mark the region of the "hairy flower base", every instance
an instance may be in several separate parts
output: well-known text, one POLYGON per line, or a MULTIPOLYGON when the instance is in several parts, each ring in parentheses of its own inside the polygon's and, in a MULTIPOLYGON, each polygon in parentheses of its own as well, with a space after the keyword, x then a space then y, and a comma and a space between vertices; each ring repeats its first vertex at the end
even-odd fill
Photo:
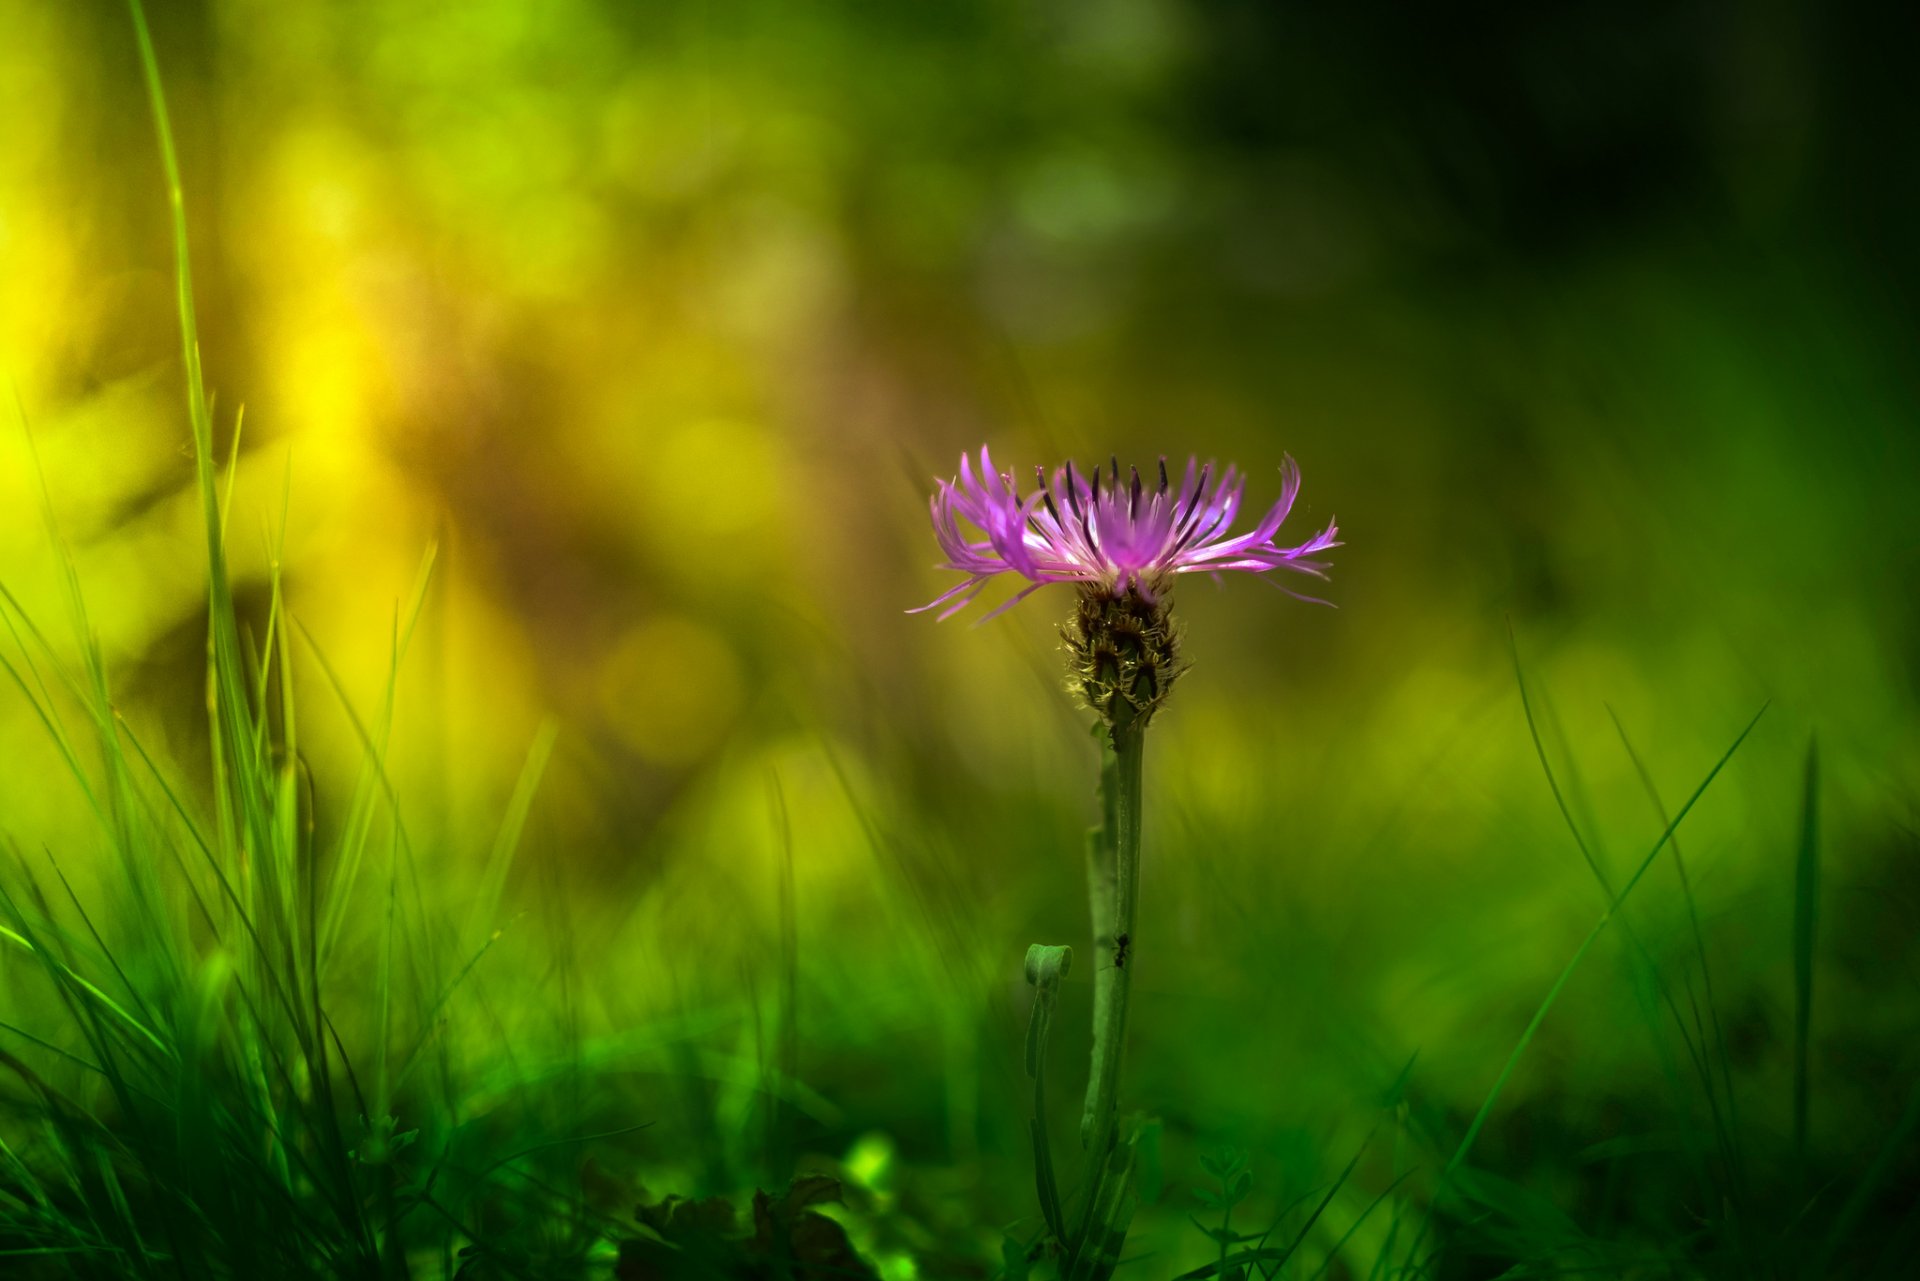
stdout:
POLYGON ((1119 591, 1098 583, 1081 586, 1074 611, 1061 631, 1069 654, 1069 689, 1097 714, 1110 732, 1135 728, 1144 729, 1184 668, 1178 656, 1178 641, 1171 619, 1171 592, 1166 584, 1131 585, 1119 591))

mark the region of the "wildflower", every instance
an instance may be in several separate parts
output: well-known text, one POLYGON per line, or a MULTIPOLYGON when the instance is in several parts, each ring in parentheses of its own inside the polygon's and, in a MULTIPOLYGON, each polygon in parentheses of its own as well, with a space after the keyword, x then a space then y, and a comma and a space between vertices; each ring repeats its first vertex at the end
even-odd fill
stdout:
POLYGON ((1190 457, 1180 486, 1172 486, 1164 456, 1150 486, 1135 467, 1125 483, 1115 459, 1104 481, 1099 466, 1085 479, 1068 462, 1049 477, 1036 467, 1036 489, 1023 496, 1010 473, 997 473, 986 447, 980 449, 978 473, 965 455, 956 480, 940 482, 930 504, 936 537, 947 558, 944 568, 966 574, 966 579, 913 613, 938 608, 943 621, 967 607, 989 581, 1010 572, 1027 580, 1027 585, 981 620, 992 619, 1049 583, 1074 583, 1080 588, 1080 601, 1064 632, 1071 657, 1071 687, 1110 727, 1152 715, 1179 670, 1169 607, 1174 574, 1287 571, 1325 578, 1326 564, 1313 556, 1338 545, 1334 522, 1297 547, 1274 542, 1297 497, 1301 476, 1292 457, 1284 458, 1280 498, 1251 531, 1235 534, 1231 529, 1242 504, 1246 477, 1230 464, 1222 474, 1190 457), (963 520, 985 537, 971 537, 962 525, 963 520))
POLYGON ((968 606, 985 583, 1008 571, 1025 577, 1030 585, 985 617, 995 617, 1047 583, 1070 582, 1100 586, 1115 594, 1133 588, 1150 597, 1165 590, 1170 575, 1196 572, 1289 570, 1325 578, 1325 564, 1310 557, 1338 545, 1333 522, 1301 546, 1281 547, 1272 541, 1292 508, 1300 485, 1300 471, 1290 455, 1283 460, 1281 497, 1251 532, 1233 536, 1229 530, 1241 506, 1246 478, 1231 465, 1218 477, 1213 464, 1190 459, 1178 490, 1171 486, 1164 456, 1159 462, 1157 483, 1149 490, 1135 467, 1125 485, 1116 460, 1104 484, 1097 465, 1090 480, 1077 476, 1070 462, 1055 471, 1051 481, 1036 467, 1037 489, 1023 498, 1010 474, 995 473, 987 447, 981 448, 979 475, 963 455, 957 480, 940 482, 930 505, 936 536, 948 559, 943 567, 967 574, 967 579, 914 613, 944 605, 942 620, 968 606), (986 535, 984 540, 969 539, 958 523, 964 519, 986 535))
POLYGON ((1023 497, 1011 474, 997 473, 984 446, 977 471, 964 455, 957 479, 940 483, 930 503, 934 528, 948 568, 967 578, 915 612, 939 608, 942 620, 969 606, 986 584, 1006 572, 1020 575, 1028 584, 985 617, 993 618, 1048 583, 1075 583, 1079 599, 1063 631, 1069 654, 1069 686, 1101 719, 1100 823, 1089 835, 1086 851, 1095 956, 1092 1055, 1080 1135, 1095 1174, 1080 1222, 1071 1232, 1063 1221, 1045 1123, 1042 1057, 1058 981, 1066 973, 1071 949, 1036 945, 1028 953, 1028 978, 1037 995, 1026 1055, 1035 1086, 1033 1125, 1037 1189, 1064 1273, 1111 1272, 1132 1213, 1133 1152, 1139 1130, 1121 1122, 1118 1100, 1131 985, 1140 953, 1136 922, 1142 835, 1144 732, 1180 670, 1170 603, 1175 574, 1288 571, 1325 578, 1326 565, 1312 557, 1337 545, 1334 523, 1295 547, 1274 541, 1299 492, 1300 470, 1289 456, 1283 462, 1280 498, 1250 532, 1232 533, 1245 489, 1245 476, 1189 459, 1181 485, 1173 487, 1163 457, 1151 489, 1135 468, 1124 485, 1116 459, 1103 485, 1099 467, 1084 482, 1067 463, 1049 478, 1036 468, 1037 489, 1023 497), (1101 1192, 1110 1174, 1120 1182, 1101 1192))

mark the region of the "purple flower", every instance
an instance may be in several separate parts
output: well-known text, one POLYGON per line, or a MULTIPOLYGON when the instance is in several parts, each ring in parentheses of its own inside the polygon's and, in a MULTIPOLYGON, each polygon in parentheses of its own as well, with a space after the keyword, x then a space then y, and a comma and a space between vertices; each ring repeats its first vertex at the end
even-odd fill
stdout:
POLYGON ((1231 464, 1217 477, 1213 464, 1190 459, 1179 487, 1171 486, 1164 457, 1159 462, 1157 483, 1144 483, 1136 467, 1123 485, 1116 460, 1104 485, 1097 465, 1090 481, 1076 474, 1070 461, 1049 479, 1036 467, 1037 490, 1023 498, 1010 473, 997 473, 983 445, 978 474, 963 455, 957 481, 941 481, 930 503, 935 534, 948 559, 943 568, 967 574, 967 579, 913 613, 944 606, 942 620, 968 606, 988 581, 1010 571, 1030 581, 1028 585, 981 620, 993 618, 1048 583, 1071 582, 1118 593, 1131 589, 1150 599, 1164 590, 1171 574, 1236 570, 1258 573, 1283 569, 1324 578, 1326 565, 1309 557, 1338 545, 1334 522, 1297 547, 1281 547, 1273 541, 1297 496, 1301 473, 1290 455, 1283 460, 1280 498, 1253 530, 1233 536, 1229 530, 1240 508, 1246 480, 1231 464), (985 536, 976 540, 961 528, 962 519, 985 536))

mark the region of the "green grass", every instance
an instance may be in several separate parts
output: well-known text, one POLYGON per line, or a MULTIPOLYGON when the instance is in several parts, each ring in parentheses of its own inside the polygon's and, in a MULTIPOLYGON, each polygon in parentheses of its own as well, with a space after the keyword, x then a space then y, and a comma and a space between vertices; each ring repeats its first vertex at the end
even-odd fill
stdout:
POLYGON ((401 805, 385 773, 395 688, 427 587, 430 556, 413 603, 395 623, 389 684, 371 717, 341 702, 365 753, 345 811, 320 821, 301 751, 294 667, 331 672, 284 600, 277 530, 264 623, 256 635, 243 619, 227 574, 230 497, 215 469, 211 404, 202 384, 182 190, 160 77, 139 5, 133 12, 170 197, 187 397, 205 539, 210 760, 199 778, 151 752, 119 711, 70 556, 64 558, 71 651, 62 650, 8 595, 4 614, 16 651, 0 663, 47 732, 96 823, 112 872, 91 904, 71 886, 57 856, 12 847, 0 889, 0 943, 7 945, 7 1031, 66 1069, 57 1082, 8 1049, 0 1060, 24 1088, 24 1111, 6 1128, 0 1233, 6 1258, 45 1275, 118 1277, 523 1276, 607 1250, 607 1234, 573 1192, 544 1186, 541 1157, 580 1140, 474 1109, 481 1082, 503 1063, 458 1052, 441 1032, 450 1016, 469 1014, 521 829, 554 735, 545 731, 533 746, 464 921, 429 913, 401 805))

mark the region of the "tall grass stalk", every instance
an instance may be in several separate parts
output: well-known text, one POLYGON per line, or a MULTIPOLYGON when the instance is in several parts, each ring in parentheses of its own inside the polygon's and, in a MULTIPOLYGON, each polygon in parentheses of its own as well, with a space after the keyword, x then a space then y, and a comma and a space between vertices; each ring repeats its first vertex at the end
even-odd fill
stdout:
POLYGON ((461 1082, 472 1078, 441 1034, 450 1000, 473 978, 552 735, 543 730, 502 827, 464 935, 431 915, 386 763, 398 672, 424 597, 431 557, 408 609, 396 619, 386 686, 372 722, 358 715, 320 650, 289 613, 280 567, 285 525, 269 535, 265 614, 254 634, 237 608, 227 549, 239 424, 224 486, 215 463, 213 415, 201 365, 182 180, 154 45, 140 0, 128 0, 170 207, 176 298, 207 591, 206 703, 210 750, 203 787, 188 784, 121 713, 71 556, 65 553, 41 482, 73 639, 71 652, 41 629, 17 597, 0 587, 0 614, 13 648, 0 663, 78 787, 111 861, 106 890, 90 903, 52 850, 34 858, 11 842, 0 880, 0 951, 9 972, 0 1066, 25 1091, 27 1124, 0 1123, 0 1251, 10 1275, 121 1278, 401 1277, 437 1265, 444 1276, 526 1275, 529 1251, 585 1253, 600 1236, 573 1231, 578 1210, 539 1185, 524 1164, 550 1142, 487 1163, 484 1135, 464 1118, 461 1082), (320 839, 294 681, 296 632, 340 700, 363 750, 358 780, 335 834, 320 839), (558 1228, 499 1244, 481 1215, 499 1222, 539 1215, 558 1228), (467 954, 452 973, 437 958, 448 939, 467 954), (440 1070, 423 1078, 415 1071, 431 1049, 440 1070))

